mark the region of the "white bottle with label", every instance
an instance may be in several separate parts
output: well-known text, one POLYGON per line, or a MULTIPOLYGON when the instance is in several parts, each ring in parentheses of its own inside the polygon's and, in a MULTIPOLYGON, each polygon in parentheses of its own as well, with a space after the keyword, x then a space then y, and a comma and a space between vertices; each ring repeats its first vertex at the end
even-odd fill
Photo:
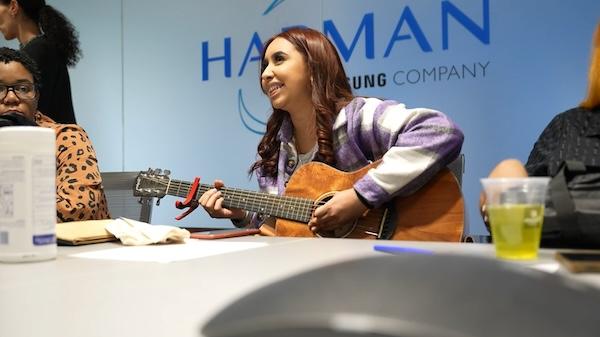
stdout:
POLYGON ((20 126, 0 128, 0 262, 18 262, 47 260, 55 258, 57 253, 56 238, 56 193, 55 178, 56 174, 55 139, 55 134, 52 129, 39 127, 20 126))

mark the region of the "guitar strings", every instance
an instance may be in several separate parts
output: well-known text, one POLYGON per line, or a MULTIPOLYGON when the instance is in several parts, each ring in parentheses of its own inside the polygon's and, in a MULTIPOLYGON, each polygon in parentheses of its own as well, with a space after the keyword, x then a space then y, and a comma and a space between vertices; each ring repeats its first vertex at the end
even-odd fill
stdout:
MULTIPOLYGON (((311 215, 317 207, 324 205, 327 201, 320 201, 316 203, 313 200, 300 198, 281 196, 270 195, 270 194, 259 192, 247 191, 229 188, 224 188, 225 191, 228 191, 234 195, 241 197, 240 195, 236 195, 236 193, 248 194, 249 195, 257 194, 268 197, 274 197, 273 202, 277 199, 288 199, 285 201, 298 201, 309 202, 312 206, 305 211, 310 211, 311 215)), ((170 184, 162 179, 154 177, 144 177, 147 179, 164 187, 169 186, 167 193, 172 189, 175 190, 175 186, 179 192, 182 186, 184 187, 184 192, 189 191, 193 184, 183 181, 171 180, 171 184, 170 184)), ((373 218, 377 219, 381 218, 384 210, 380 209, 373 209, 363 218, 373 218)), ((362 231, 366 233, 374 233, 371 227, 367 225, 357 224, 354 228, 362 231)), ((206 184, 199 184, 199 192, 203 190, 205 192, 213 187, 206 184)), ((304 221, 305 225, 309 221, 304 221)))
MULTIPOLYGON (((308 201, 313 205, 312 210, 314 211, 318 207, 323 205, 327 202, 322 200, 316 203, 312 200, 308 199, 300 198, 285 196, 278 196, 260 192, 246 191, 237 189, 227 188, 224 187, 225 190, 234 193, 238 192, 252 194, 258 194, 269 197, 273 197, 279 199, 291 199, 299 201, 308 201)), ((169 189, 177 184, 182 185, 188 185, 184 188, 187 190, 191 189, 192 184, 182 181, 172 180, 172 183, 169 189)), ((162 179, 150 177, 146 177, 150 180, 163 186, 168 186, 168 183, 164 182, 162 179)), ((212 186, 205 184, 200 184, 198 188, 202 188, 206 190, 213 188, 212 186)), ((375 209, 369 212, 369 214, 373 214, 381 210, 375 209)))
MULTIPOLYGON (((249 191, 238 190, 238 189, 225 188, 223 189, 228 190, 235 194, 237 192, 252 194, 258 194, 270 197, 283 198, 294 201, 301 201, 310 202, 312 206, 310 208, 310 215, 314 212, 316 208, 324 205, 327 201, 320 201, 316 203, 312 200, 308 199, 272 195, 265 193, 249 191)), ((185 189, 189 191, 192 185, 193 184, 182 181, 172 180, 172 183, 169 189, 174 188, 176 184, 185 185, 185 189)), ((168 186, 168 184, 161 179, 152 177, 146 177, 150 180, 163 186, 168 186)), ((379 218, 383 210, 377 209, 369 211, 368 216, 376 216, 379 218)), ((205 184, 200 184, 199 189, 201 188, 206 190, 213 188, 212 186, 205 184)))
MULTIPOLYGON (((271 195, 271 194, 261 192, 247 191, 242 190, 233 188, 223 187, 222 190, 232 192, 235 196, 235 193, 245 193, 249 195, 260 195, 268 198, 283 199, 287 199, 284 201, 310 202, 312 205, 313 212, 317 207, 322 206, 327 202, 322 200, 316 202, 313 200, 302 198, 286 196, 271 195)), ((169 186, 169 190, 175 190, 175 186, 179 192, 181 186, 185 186, 183 192, 189 191, 193 184, 183 181, 171 180, 171 185, 170 185, 162 179, 153 177, 144 177, 153 182, 157 183, 163 187, 169 186)), ((203 191, 205 192, 215 187, 205 184, 199 184, 199 191, 203 191)), ((182 196, 177 193, 179 196, 183 197, 188 194, 186 193, 182 196)))
MULTIPOLYGON (((224 194, 226 207, 240 207, 253 211, 300 222, 308 223, 315 208, 313 200, 294 197, 273 195, 261 192, 256 192, 227 188, 221 189, 227 194, 224 194)), ((145 178, 150 181, 155 183, 159 187, 168 187, 167 194, 172 194, 183 197, 187 195, 192 187, 192 183, 182 181, 172 180, 167 181, 163 178, 146 176, 145 178)), ((200 194, 214 187, 206 184, 199 184, 199 190, 194 197, 198 198, 200 194)))

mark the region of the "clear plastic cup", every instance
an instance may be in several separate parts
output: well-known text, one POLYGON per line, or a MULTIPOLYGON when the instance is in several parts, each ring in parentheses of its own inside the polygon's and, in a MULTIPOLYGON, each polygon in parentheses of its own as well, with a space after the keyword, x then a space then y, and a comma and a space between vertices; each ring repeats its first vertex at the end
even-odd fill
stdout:
POLYGON ((541 230, 544 216, 544 206, 549 177, 530 177, 528 178, 485 178, 481 180, 486 197, 486 208, 497 257, 507 259, 517 259, 524 260, 537 258, 541 236, 541 230))

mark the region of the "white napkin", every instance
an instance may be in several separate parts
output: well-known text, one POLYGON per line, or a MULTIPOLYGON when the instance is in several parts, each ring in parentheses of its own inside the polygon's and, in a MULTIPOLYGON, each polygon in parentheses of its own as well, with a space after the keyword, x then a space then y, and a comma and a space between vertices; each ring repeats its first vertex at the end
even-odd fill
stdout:
POLYGON ((151 225, 147 223, 121 217, 112 221, 105 226, 105 229, 121 240, 124 245, 145 245, 157 243, 181 243, 190 237, 190 231, 176 227, 163 225, 151 225))

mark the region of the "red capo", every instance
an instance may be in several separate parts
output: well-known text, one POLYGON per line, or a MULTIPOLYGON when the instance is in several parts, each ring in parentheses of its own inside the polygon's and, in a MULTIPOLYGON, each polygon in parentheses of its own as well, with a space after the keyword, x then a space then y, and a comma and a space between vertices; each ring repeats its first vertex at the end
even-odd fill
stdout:
POLYGON ((196 194, 199 186, 200 178, 196 177, 193 182, 187 195, 185 200, 182 202, 178 200, 175 203, 176 208, 181 209, 189 208, 184 212, 174 218, 177 220, 181 220, 192 212, 197 208, 199 204, 196 199, 196 194))

